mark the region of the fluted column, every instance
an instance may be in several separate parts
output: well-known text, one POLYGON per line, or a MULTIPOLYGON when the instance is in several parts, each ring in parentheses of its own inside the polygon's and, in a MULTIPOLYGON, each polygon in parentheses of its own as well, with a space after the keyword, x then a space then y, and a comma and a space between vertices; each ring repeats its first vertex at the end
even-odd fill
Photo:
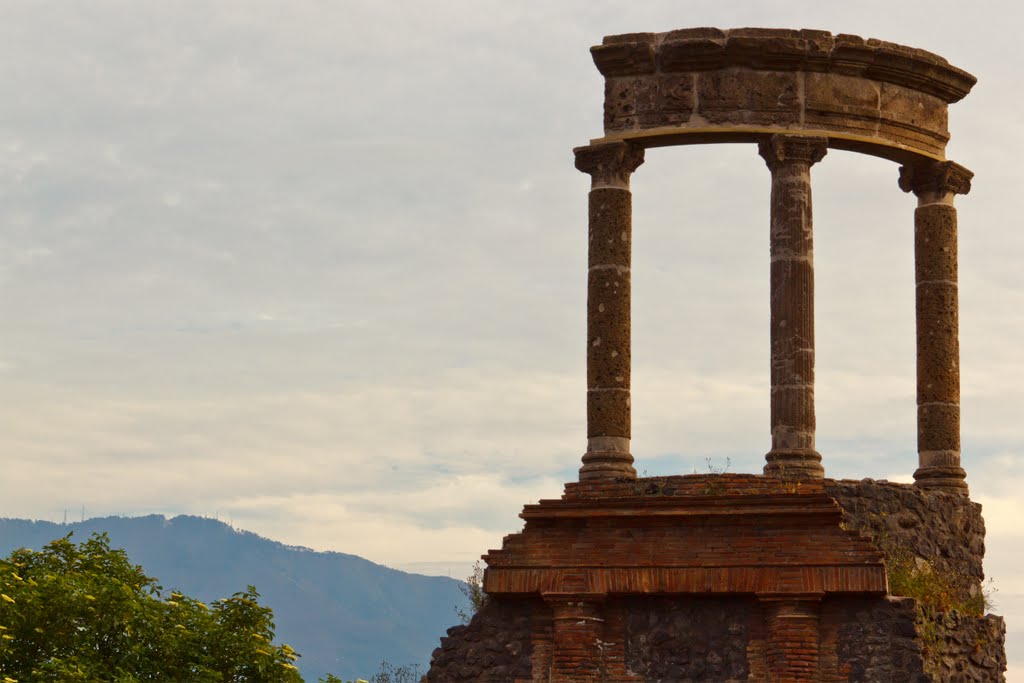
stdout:
POLYGON ((771 345, 771 450, 766 456, 765 474, 788 479, 821 478, 824 473, 815 445, 813 236, 810 167, 823 158, 827 150, 827 138, 783 135, 775 135, 759 144, 759 150, 772 174, 770 231, 771 345))
POLYGON ((631 194, 629 190, 629 176, 644 160, 644 150, 625 142, 610 142, 574 149, 577 169, 591 175, 592 184, 589 196, 589 234, 587 332, 587 449, 579 475, 581 481, 604 479, 635 478, 636 474, 630 449, 631 425, 630 394, 631 348, 630 301, 631 261, 631 194))
POLYGON ((968 193, 973 173, 954 162, 925 161, 900 168, 899 186, 906 192, 913 192, 919 200, 915 214, 915 264, 916 298, 918 467, 914 474, 916 484, 924 488, 967 494, 966 474, 960 463, 960 394, 958 316, 957 212, 952 202, 955 195, 968 193))

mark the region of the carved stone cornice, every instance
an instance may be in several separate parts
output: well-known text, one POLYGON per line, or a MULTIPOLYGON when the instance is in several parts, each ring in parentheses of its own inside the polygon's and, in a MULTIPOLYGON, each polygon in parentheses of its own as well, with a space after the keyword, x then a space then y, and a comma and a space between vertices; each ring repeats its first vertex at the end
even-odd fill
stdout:
POLYGON ((828 142, 827 138, 776 134, 758 143, 759 154, 764 158, 769 169, 774 172, 778 166, 784 163, 803 163, 809 166, 822 160, 827 152, 828 142))
POLYGON ((575 148, 575 167, 582 172, 591 175, 593 187, 603 186, 629 188, 629 176, 644 162, 644 148, 622 141, 612 141, 575 148))
POLYGON ((936 96, 949 103, 962 99, 976 83, 976 78, 937 55, 926 51, 885 41, 846 34, 833 35, 827 31, 753 28, 720 29, 704 27, 677 30, 661 33, 635 33, 606 36, 601 44, 591 48, 592 57, 599 70, 608 78, 650 73, 656 69, 668 72, 703 71, 734 68, 754 69, 781 72, 802 70, 868 78, 909 88, 936 96))
POLYGON ((924 161, 915 164, 900 166, 898 185, 905 192, 912 192, 919 197, 925 194, 943 196, 951 194, 966 194, 970 191, 973 172, 961 165, 951 161, 924 161))

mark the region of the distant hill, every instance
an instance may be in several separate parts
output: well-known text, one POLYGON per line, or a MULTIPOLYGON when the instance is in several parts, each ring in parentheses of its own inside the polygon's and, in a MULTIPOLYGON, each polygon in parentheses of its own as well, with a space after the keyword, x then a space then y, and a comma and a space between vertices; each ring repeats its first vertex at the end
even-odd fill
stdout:
POLYGON ((86 540, 92 532, 107 531, 113 547, 123 548, 131 559, 168 590, 175 589, 206 602, 228 596, 252 583, 262 596, 261 602, 274 610, 278 642, 287 642, 303 655, 298 664, 307 682, 331 672, 345 679, 370 676, 384 659, 395 665, 419 664, 424 669, 442 634, 457 621, 453 607, 466 605, 457 580, 411 574, 383 567, 356 556, 287 546, 211 519, 187 516, 168 519, 158 514, 137 518, 109 517, 68 524, 0 518, 0 557, 21 546, 36 549, 73 531, 75 541, 86 540))

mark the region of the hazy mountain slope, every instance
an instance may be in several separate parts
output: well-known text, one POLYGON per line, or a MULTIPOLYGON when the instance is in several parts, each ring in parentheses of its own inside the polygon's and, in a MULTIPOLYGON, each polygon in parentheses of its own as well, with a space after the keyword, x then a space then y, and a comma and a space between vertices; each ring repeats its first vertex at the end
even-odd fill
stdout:
POLYGON ((428 577, 390 569, 349 554, 316 552, 284 545, 211 519, 183 516, 170 519, 155 515, 135 518, 107 517, 64 525, 15 519, 0 519, 0 556, 18 547, 41 548, 45 543, 74 531, 74 539, 83 540, 95 531, 107 531, 114 547, 124 548, 133 562, 140 564, 149 575, 157 577, 165 589, 176 589, 204 601, 228 596, 250 584, 255 585, 264 603, 274 610, 279 642, 287 642, 303 655, 298 664, 307 680, 314 681, 328 671, 344 677, 370 676, 385 659, 396 665, 426 664, 443 631, 456 622, 453 607, 464 602, 457 580, 440 577, 428 577))

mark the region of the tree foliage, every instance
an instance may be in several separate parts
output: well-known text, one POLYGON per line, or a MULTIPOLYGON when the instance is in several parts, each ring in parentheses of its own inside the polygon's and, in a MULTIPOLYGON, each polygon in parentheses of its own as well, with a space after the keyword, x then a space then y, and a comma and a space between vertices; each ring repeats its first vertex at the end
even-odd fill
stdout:
POLYGON ((273 645, 274 629, 272 609, 259 604, 254 586, 208 605, 176 592, 166 592, 121 550, 111 548, 107 534, 96 534, 79 545, 72 542, 69 534, 37 552, 21 548, 0 561, 0 683, 99 681, 117 683, 152 681, 193 681, 197 683, 262 682, 302 682, 294 662, 298 656, 288 645, 273 645))

